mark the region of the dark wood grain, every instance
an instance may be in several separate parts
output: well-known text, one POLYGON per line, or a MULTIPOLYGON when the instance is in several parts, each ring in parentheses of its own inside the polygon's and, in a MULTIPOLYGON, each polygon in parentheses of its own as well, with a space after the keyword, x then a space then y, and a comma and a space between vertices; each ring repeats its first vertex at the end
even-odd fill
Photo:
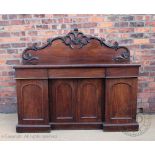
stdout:
POLYGON ((105 110, 105 124, 104 129, 107 130, 109 129, 108 123, 110 126, 114 125, 113 128, 120 130, 120 126, 123 124, 130 124, 132 127, 132 124, 136 124, 136 125, 135 129, 138 130, 138 125, 136 121, 136 114, 137 104, 136 100, 137 96, 137 79, 135 78, 131 78, 127 79, 107 79, 106 82, 106 91, 105 110))
POLYGON ((95 63, 97 64, 71 64, 61 65, 57 64, 51 65, 21 65, 15 66, 12 68, 17 69, 23 69, 32 68, 30 69, 35 68, 33 69, 38 68, 40 69, 45 68, 102 68, 106 67, 107 68, 111 67, 113 68, 120 67, 124 68, 131 67, 140 67, 140 64, 135 63, 131 64, 133 63, 125 64, 101 64, 95 63))
POLYGON ((22 55, 23 60, 23 64, 76 64, 90 64, 90 63, 94 64, 99 63, 97 64, 114 63, 112 64, 119 63, 129 63, 130 59, 130 53, 127 47, 119 46, 117 42, 116 42, 112 45, 107 44, 103 38, 98 38, 94 36, 89 36, 85 35, 81 32, 79 32, 76 28, 75 30, 71 32, 64 36, 53 38, 47 40, 47 43, 40 47, 35 44, 31 47, 29 47, 25 49, 22 55))
POLYGON ((23 65, 14 66, 16 74, 17 90, 18 116, 18 124, 16 128, 16 132, 48 132, 52 129, 102 129, 105 131, 137 131, 139 126, 136 120, 137 98, 137 81, 140 64, 134 64, 130 62, 130 53, 128 49, 120 46, 116 43, 112 46, 107 45, 103 40, 92 36, 88 37, 76 30, 70 33, 65 36, 49 39, 47 43, 43 46, 39 47, 35 45, 24 50, 22 55, 23 59, 23 65))
POLYGON ((80 129, 85 126, 86 126, 87 129, 92 129, 96 126, 97 128, 101 128, 102 117, 101 110, 103 99, 102 84, 102 80, 100 79, 98 80, 90 79, 83 80, 85 79, 70 79, 66 80, 64 79, 62 80, 50 80, 49 84, 49 88, 50 110, 50 120, 52 128, 58 128, 58 129, 62 127, 66 129, 71 127, 75 129, 80 129), (90 123, 95 122, 92 124, 90 123))
POLYGON ((103 78, 105 75, 105 69, 103 68, 76 68, 76 70, 72 68, 66 68, 68 69, 64 68, 65 69, 60 68, 62 69, 50 69, 48 70, 48 74, 49 78, 52 78, 50 79, 55 78, 93 78, 91 77, 96 78, 103 78))
POLYGON ((49 84, 49 88, 50 94, 49 92, 50 106, 50 118, 52 122, 74 122, 75 120, 75 109, 76 111, 75 105, 76 107, 75 100, 76 86, 74 80, 50 80, 49 84))
POLYGON ((79 79, 78 81, 77 98, 77 110, 78 114, 77 121, 80 122, 101 122, 102 120, 101 109, 103 105, 103 88, 102 90, 103 86, 104 88, 102 79, 79 79))
POLYGON ((41 50, 36 51, 38 52, 30 51, 30 52, 32 55, 39 58, 39 60, 37 64, 60 64, 96 64, 96 63, 100 64, 113 63, 118 63, 113 60, 113 58, 118 55, 123 51, 120 50, 116 52, 115 50, 105 46, 103 48, 98 41, 94 41, 94 40, 88 45, 87 45, 81 49, 76 49, 78 48, 72 49, 69 47, 68 47, 60 41, 55 41, 53 44, 53 45, 41 50))
POLYGON ((17 131, 20 132, 28 132, 32 131, 28 129, 34 125, 35 125, 35 130, 42 131, 51 129, 48 123, 49 123, 48 96, 48 81, 46 80, 21 80, 17 81, 17 90, 18 114, 18 122, 17 131), (29 127, 24 127, 21 125, 29 125, 29 127), (45 126, 45 130, 44 128, 45 126))

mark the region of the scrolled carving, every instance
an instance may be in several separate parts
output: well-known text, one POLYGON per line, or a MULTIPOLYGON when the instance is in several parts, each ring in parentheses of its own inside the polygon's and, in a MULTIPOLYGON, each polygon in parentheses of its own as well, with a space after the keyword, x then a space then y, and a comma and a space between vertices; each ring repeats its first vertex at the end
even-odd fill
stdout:
POLYGON ((34 43, 32 47, 26 48, 22 54, 22 59, 25 60, 25 64, 29 63, 27 64, 33 64, 38 63, 36 62, 40 59, 38 57, 34 56, 30 53, 28 52, 32 50, 33 51, 35 51, 43 49, 50 45, 50 44, 47 40, 47 44, 41 47, 39 47, 38 48, 37 43, 34 43))
POLYGON ((82 48, 83 46, 88 44, 89 42, 89 38, 82 33, 77 30, 79 29, 74 29, 74 31, 69 33, 67 33, 69 34, 63 37, 63 42, 68 46, 72 48, 75 48, 75 46, 79 46, 76 48, 82 48))
MULTIPOLYGON (((122 53, 119 55, 114 57, 113 60, 116 62, 120 62, 129 61, 130 59, 130 52, 126 49, 124 49, 122 53)), ((125 48, 125 47, 124 46, 124 48, 125 48)))
POLYGON ((106 43, 104 38, 99 38, 94 36, 90 36, 84 35, 81 31, 80 33, 76 27, 74 30, 70 32, 65 36, 60 36, 53 38, 48 39, 47 41, 48 42, 43 45, 44 46, 38 47, 36 43, 31 47, 25 49, 22 55, 23 60, 24 64, 37 64, 37 63, 39 60, 39 58, 35 56, 34 56, 29 52, 32 51, 37 51, 45 48, 52 45, 53 42, 57 40, 61 40, 65 45, 70 47, 72 49, 77 48, 79 49, 88 44, 91 40, 95 40, 99 41, 101 46, 105 46, 109 48, 111 48, 117 51, 118 49, 123 48, 124 48, 125 52, 124 52, 120 55, 113 58, 114 61, 119 62, 130 60, 130 54, 129 50, 125 47, 121 46, 116 42, 112 45, 109 45, 106 43))

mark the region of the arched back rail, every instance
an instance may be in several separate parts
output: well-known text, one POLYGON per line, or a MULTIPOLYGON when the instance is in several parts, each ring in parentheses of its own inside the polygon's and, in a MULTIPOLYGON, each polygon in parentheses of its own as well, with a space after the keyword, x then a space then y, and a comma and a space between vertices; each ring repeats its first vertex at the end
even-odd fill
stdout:
POLYGON ((23 53, 22 56, 23 64, 33 64, 37 65, 42 64, 60 65, 67 64, 106 64, 125 63, 129 63, 130 61, 130 52, 127 48, 123 46, 119 46, 117 42, 116 42, 112 45, 108 45, 103 38, 99 38, 94 36, 90 36, 86 35, 81 32, 78 31, 78 29, 74 29, 74 30, 70 32, 66 35, 48 39, 46 43, 42 46, 38 47, 36 43, 31 47, 26 48, 23 53))

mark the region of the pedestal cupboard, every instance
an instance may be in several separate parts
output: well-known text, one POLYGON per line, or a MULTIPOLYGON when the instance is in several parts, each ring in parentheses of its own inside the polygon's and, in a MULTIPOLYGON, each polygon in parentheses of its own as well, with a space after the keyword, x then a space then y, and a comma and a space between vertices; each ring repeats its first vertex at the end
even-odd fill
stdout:
POLYGON ((18 119, 17 132, 48 132, 54 129, 102 129, 105 131, 134 131, 138 130, 138 124, 136 121, 137 97, 137 79, 139 71, 139 64, 130 64, 130 52, 126 47, 120 46, 116 43, 111 46, 106 44, 104 40, 91 36, 87 36, 75 29, 73 31, 64 36, 48 39, 46 44, 39 47, 35 45, 32 47, 25 49, 22 55, 23 60, 23 64, 14 67, 16 72, 18 111, 18 119))

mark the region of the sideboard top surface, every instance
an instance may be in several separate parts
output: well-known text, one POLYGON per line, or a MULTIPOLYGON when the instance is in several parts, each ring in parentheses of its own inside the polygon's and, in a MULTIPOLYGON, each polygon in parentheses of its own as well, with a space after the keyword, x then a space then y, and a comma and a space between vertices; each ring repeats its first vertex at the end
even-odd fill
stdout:
POLYGON ((133 63, 131 64, 78 64, 62 65, 18 65, 14 66, 15 69, 22 68, 83 68, 87 67, 88 68, 92 68, 90 67, 97 68, 95 67, 99 68, 101 67, 101 68, 105 67, 103 68, 114 67, 140 67, 140 64, 133 63))

